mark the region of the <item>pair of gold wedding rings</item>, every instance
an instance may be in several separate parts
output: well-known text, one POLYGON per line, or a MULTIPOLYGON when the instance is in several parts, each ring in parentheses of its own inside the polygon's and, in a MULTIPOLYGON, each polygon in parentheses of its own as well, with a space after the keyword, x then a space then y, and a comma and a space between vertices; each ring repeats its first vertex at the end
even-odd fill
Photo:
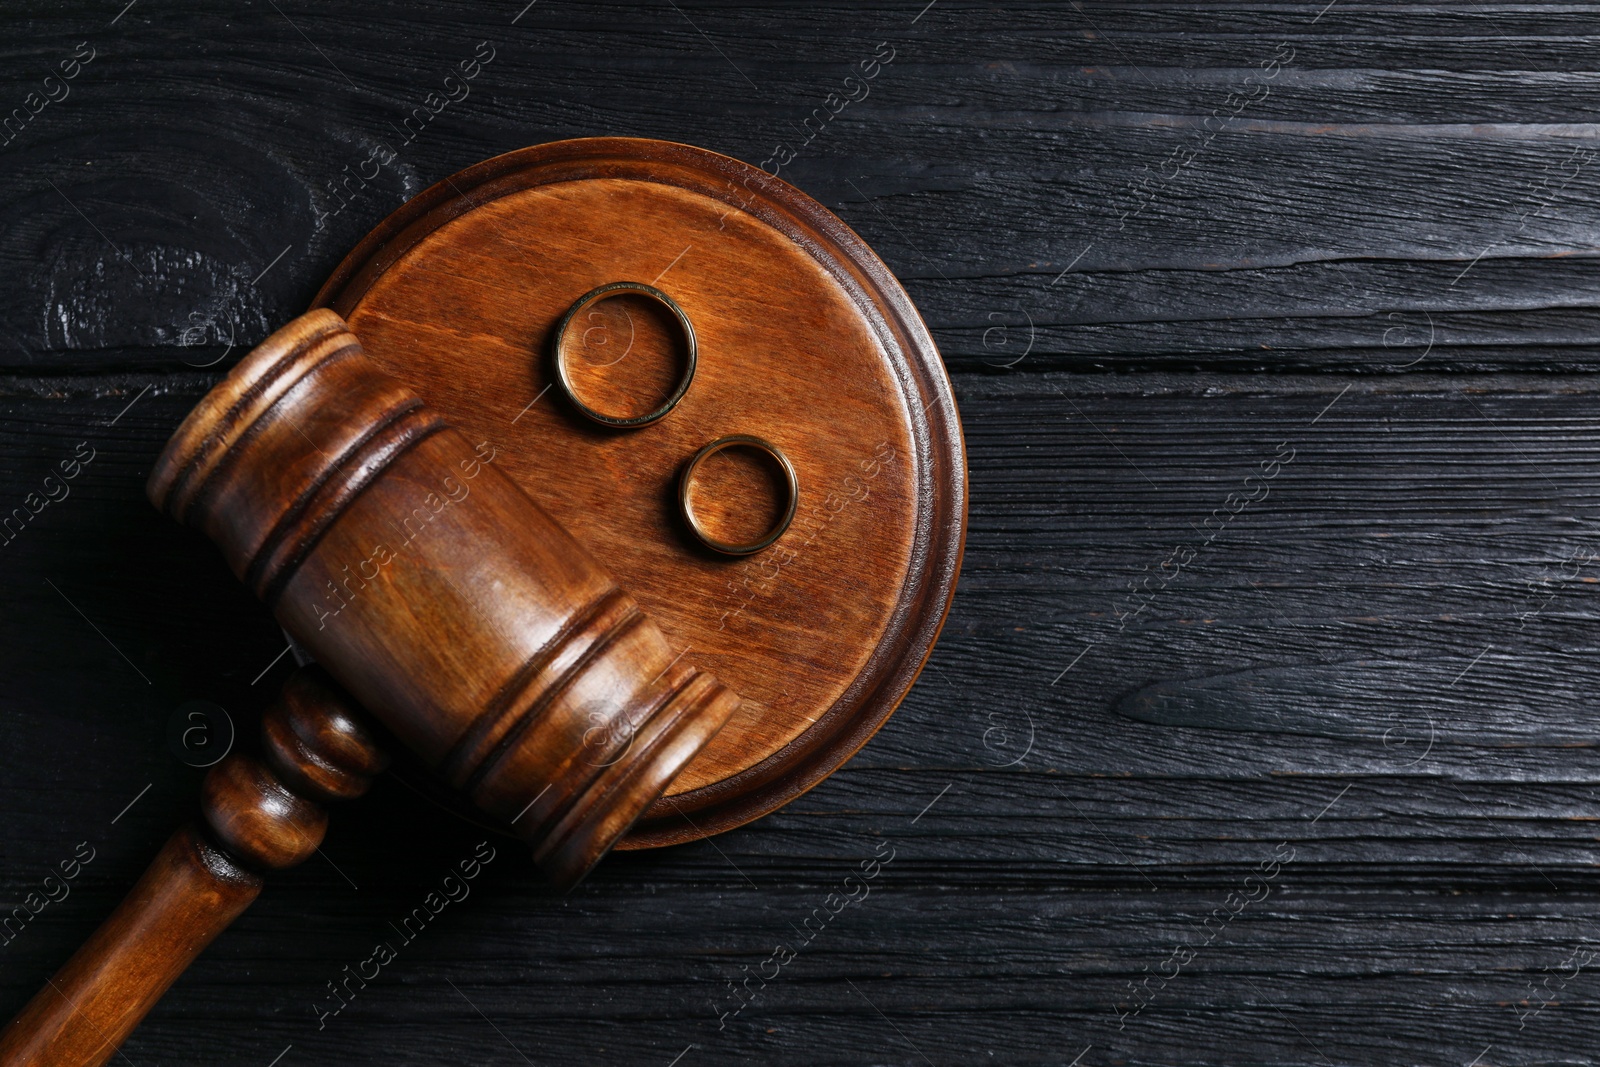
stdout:
MULTIPOLYGON (((671 412, 687 394, 695 375, 698 357, 696 334, 689 319, 674 299, 653 286, 637 282, 621 281, 602 285, 581 296, 560 319, 551 341, 556 387, 580 414, 597 425, 618 430, 635 429, 655 423, 671 412), (684 368, 670 393, 656 408, 641 415, 619 416, 597 410, 579 397, 570 376, 564 342, 570 327, 599 302, 625 295, 640 296, 667 309, 676 324, 685 346, 684 368)), ((798 479, 792 463, 780 448, 764 438, 746 434, 735 434, 717 438, 699 449, 687 463, 680 474, 677 497, 680 514, 696 539, 715 552, 738 556, 754 554, 774 543, 788 528, 795 516, 798 500, 798 479), (725 449, 744 446, 766 453, 774 460, 784 479, 785 504, 777 521, 755 540, 732 543, 715 537, 704 526, 691 505, 691 486, 697 473, 708 459, 725 449)))

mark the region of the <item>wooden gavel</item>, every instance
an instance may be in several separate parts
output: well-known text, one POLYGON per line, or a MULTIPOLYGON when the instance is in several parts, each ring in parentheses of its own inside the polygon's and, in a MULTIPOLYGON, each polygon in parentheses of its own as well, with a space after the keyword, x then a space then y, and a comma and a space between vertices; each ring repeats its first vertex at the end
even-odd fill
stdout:
POLYGON ((263 719, 261 757, 233 753, 209 771, 202 788, 202 821, 176 832, 120 906, 0 1036, 0 1065, 102 1065, 189 963, 259 895, 263 872, 304 862, 323 839, 328 801, 359 796, 387 762, 364 718, 367 712, 491 817, 532 845, 535 859, 558 885, 572 885, 598 861, 736 711, 739 697, 685 661, 592 556, 498 468, 492 442, 473 442, 438 419, 415 394, 375 367, 338 314, 315 309, 270 336, 201 401, 169 442, 148 479, 154 505, 214 540, 232 568, 320 665, 297 671, 263 719))

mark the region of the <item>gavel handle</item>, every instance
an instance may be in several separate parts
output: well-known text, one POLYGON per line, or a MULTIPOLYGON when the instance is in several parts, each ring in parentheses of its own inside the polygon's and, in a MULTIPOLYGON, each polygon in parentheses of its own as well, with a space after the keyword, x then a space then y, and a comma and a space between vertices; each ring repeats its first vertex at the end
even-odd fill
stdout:
POLYGON ((204 824, 181 827, 166 843, 129 895, 0 1035, 0 1067, 96 1067, 107 1062, 162 995, 204 948, 252 903, 264 884, 260 872, 301 863, 318 848, 327 827, 326 801, 360 796, 387 763, 363 714, 316 666, 297 671, 263 719, 263 758, 232 754, 209 771, 202 789, 204 824))
POLYGON ((123 902, 23 1010, 0 1038, 0 1065, 99 1065, 105 1063, 191 961, 258 896, 262 878, 244 869, 206 842, 198 828, 188 825, 173 835, 123 902))

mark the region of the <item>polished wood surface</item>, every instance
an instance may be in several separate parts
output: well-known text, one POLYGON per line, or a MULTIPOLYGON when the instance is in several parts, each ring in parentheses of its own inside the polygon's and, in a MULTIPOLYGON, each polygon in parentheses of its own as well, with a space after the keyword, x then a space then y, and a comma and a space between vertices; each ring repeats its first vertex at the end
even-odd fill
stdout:
MULTIPOLYGON (((956 406, 934 343, 898 282, 858 236, 815 200, 757 167, 689 146, 645 139, 591 138, 541 145, 494 158, 440 181, 385 220, 344 260, 317 298, 346 316, 371 356, 470 437, 495 441, 498 467, 527 489, 635 595, 673 646, 725 680, 744 698, 741 709, 653 807, 621 847, 659 846, 722 831, 780 807, 834 771, 880 727, 907 692, 933 644, 954 591, 965 531, 966 470, 956 406), (692 323, 700 353, 693 385, 671 414, 644 428, 618 431, 594 425, 561 398, 551 356, 553 330, 574 302, 598 286, 622 280, 655 285, 679 304, 692 323), (703 445, 729 434, 753 434, 779 445, 797 469, 801 497, 792 528, 769 549, 741 561, 709 550, 693 537, 675 506, 679 473, 703 445)), ((616 415, 648 412, 669 392, 683 365, 682 342, 668 316, 644 299, 623 297, 588 309, 566 332, 563 355, 584 402, 616 415)), ((697 480, 694 506, 731 541, 757 537, 781 504, 759 462, 729 451, 697 480)))
MULTIPOLYGON (((534 848, 536 860, 563 887, 580 879, 735 712, 739 698, 668 641, 592 555, 501 472, 502 453, 492 437, 466 437, 365 356, 361 343, 334 312, 318 308, 282 328, 255 349, 187 418, 150 474, 149 495, 159 508, 212 538, 235 574, 264 600, 287 631, 439 777, 534 848)), ((215 787, 248 790, 250 781, 229 778, 215 787)))
POLYGON ((207 841, 206 836, 194 827, 184 827, 171 838, 120 906, 0 1035, 0 1062, 10 1067, 99 1067, 111 1058, 123 1040, 196 956, 256 899, 263 880, 207 841))

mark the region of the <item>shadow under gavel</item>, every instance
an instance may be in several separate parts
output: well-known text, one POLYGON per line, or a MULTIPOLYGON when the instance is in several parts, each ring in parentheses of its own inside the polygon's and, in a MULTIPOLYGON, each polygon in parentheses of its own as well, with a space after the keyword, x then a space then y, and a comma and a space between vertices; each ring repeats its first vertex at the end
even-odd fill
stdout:
POLYGON ((532 845, 536 861, 558 886, 573 885, 600 859, 738 708, 738 696, 673 653, 662 634, 584 549, 496 466, 493 445, 472 442, 433 415, 411 391, 375 367, 339 315, 315 309, 270 336, 201 401, 170 440, 148 479, 154 505, 214 540, 232 568, 320 665, 298 671, 263 717, 261 757, 233 754, 209 771, 202 788, 202 820, 177 830, 124 901, 0 1036, 0 1065, 102 1065, 185 968, 260 893, 263 873, 307 860, 324 837, 327 801, 359 796, 387 761, 364 722, 367 711, 478 807, 532 845))

